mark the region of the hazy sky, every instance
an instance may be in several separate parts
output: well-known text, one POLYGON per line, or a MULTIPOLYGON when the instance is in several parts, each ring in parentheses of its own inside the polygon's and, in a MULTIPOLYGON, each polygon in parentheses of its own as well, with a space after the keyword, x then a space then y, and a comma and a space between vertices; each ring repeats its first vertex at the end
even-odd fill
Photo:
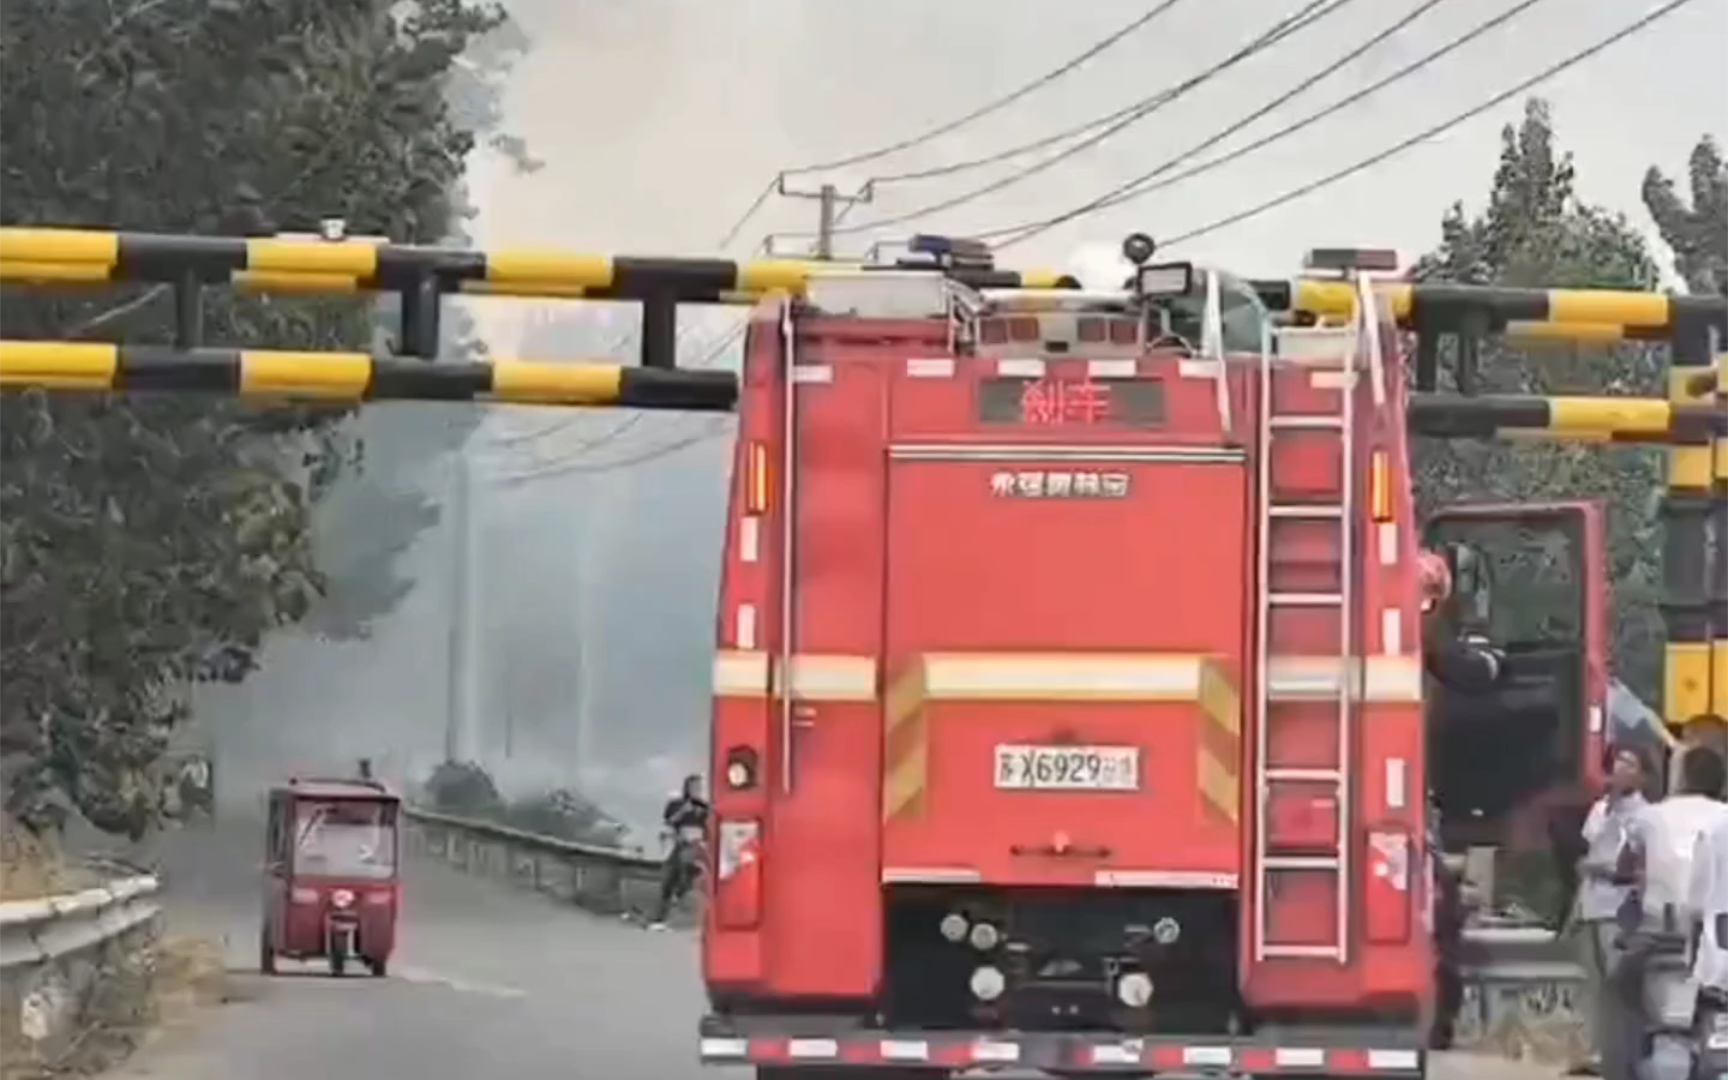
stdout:
MULTIPOLYGON (((476 159, 477 235, 486 246, 555 245, 586 251, 705 254, 778 169, 885 145, 961 114, 1056 66, 1151 5, 1117 0, 1058 5, 1027 0, 517 0, 509 5, 535 44, 508 87, 507 122, 547 167, 520 177, 483 154, 476 159)), ((702 752, 728 442, 712 438, 639 467, 575 473, 502 488, 494 479, 530 468, 605 466, 708 430, 700 417, 654 416, 609 439, 620 418, 499 409, 474 443, 483 525, 481 748, 490 763, 521 784, 569 783, 580 751, 607 767, 582 779, 638 820, 702 752), (496 446, 499 433, 548 430, 543 437, 496 446), (513 733, 508 761, 502 743, 507 713, 513 733)), ((1364 158, 1488 97, 1654 8, 1648 0, 1543 0, 1485 39, 1302 134, 1209 175, 1045 235, 1005 262, 1068 265, 1085 243, 1113 246, 1131 229, 1169 237, 1364 158)), ((261 775, 305 760, 371 753, 420 768, 442 747, 449 530, 434 530, 407 560, 424 583, 367 644, 337 647, 287 639, 273 644, 262 676, 213 700, 258 735, 249 750, 261 775)), ((1728 139, 1728 110, 1720 95, 1728 0, 1696 0, 1646 32, 1546 85, 1563 147, 1577 154, 1581 194, 1647 225, 1637 186, 1652 162, 1675 174, 1702 133, 1728 139)), ((1502 125, 1520 117, 1521 98, 1358 177, 1182 248, 1180 254, 1258 276, 1293 274, 1308 246, 1396 246, 1408 259, 1436 242, 1441 211, 1456 198, 1478 206, 1488 190, 1502 125)), ((917 224, 954 234, 1029 221, 1066 209, 1155 166, 1249 112, 1415 7, 1415 0, 1355 0, 1321 23, 1036 178, 917 224)), ((1109 112, 1191 77, 1300 7, 1296 0, 1182 0, 1164 16, 1057 84, 980 123, 913 152, 826 178, 839 183, 977 157, 1109 112)), ((1385 75, 1515 2, 1511 0, 1443 0, 1404 33, 1237 137, 1250 140, 1385 75)), ((1005 175, 1023 161, 928 182, 885 187, 857 223, 946 198, 1005 175)), ((809 228, 813 204, 773 200, 731 251, 746 255, 767 230, 809 228)), ((511 352, 529 304, 476 303, 494 350, 511 352)), ((562 355, 594 355, 610 335, 571 334, 562 355)), ((841 250, 861 251, 868 237, 848 237, 841 250)))

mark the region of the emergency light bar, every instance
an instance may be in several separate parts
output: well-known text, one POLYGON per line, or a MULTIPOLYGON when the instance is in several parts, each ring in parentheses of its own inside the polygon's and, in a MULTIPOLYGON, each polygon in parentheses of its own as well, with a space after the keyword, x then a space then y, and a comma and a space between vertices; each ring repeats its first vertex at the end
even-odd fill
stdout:
POLYGON ((1306 253, 1304 265, 1306 269, 1325 271, 1365 271, 1396 272, 1398 268, 1398 254, 1393 249, 1317 248, 1306 253))
POLYGON ((988 246, 982 241, 975 239, 916 234, 906 243, 910 254, 929 256, 934 263, 943 266, 961 266, 982 269, 994 269, 994 258, 988 246))

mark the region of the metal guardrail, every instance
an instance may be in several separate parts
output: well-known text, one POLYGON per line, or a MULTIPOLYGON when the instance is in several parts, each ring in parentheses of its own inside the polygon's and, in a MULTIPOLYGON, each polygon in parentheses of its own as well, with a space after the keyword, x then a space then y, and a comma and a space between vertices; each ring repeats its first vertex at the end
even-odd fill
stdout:
POLYGON ((51 897, 0 902, 0 970, 11 976, 17 967, 44 964, 98 944, 156 917, 161 909, 157 898, 159 880, 147 875, 117 881, 109 885, 51 897))
POLYGON ((638 853, 529 832, 488 821, 460 817, 406 805, 407 837, 412 849, 478 875, 502 879, 606 915, 645 909, 654 901, 659 885, 663 861, 638 853))

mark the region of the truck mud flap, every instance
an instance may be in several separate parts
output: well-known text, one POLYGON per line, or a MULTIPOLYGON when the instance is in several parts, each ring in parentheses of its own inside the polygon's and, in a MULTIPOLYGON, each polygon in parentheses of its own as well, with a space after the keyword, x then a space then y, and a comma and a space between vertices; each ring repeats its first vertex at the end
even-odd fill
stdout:
POLYGON ((1425 1075, 1426 1051, 1387 1039, 1386 1045, 1273 1043, 1246 1040, 1163 1037, 1138 1038, 1102 1033, 849 1031, 832 1036, 730 1033, 712 1019, 704 1024, 699 1055, 705 1065, 842 1065, 863 1068, 929 1065, 947 1068, 1037 1069, 1067 1073, 1117 1073, 1172 1072, 1227 1075, 1421 1078, 1425 1075))

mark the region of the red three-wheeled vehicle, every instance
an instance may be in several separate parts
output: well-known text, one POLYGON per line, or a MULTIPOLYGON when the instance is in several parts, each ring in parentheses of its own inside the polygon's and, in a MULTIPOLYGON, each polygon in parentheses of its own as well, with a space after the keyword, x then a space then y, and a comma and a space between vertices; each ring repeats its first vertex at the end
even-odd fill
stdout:
POLYGON ((264 918, 260 936, 260 971, 274 975, 278 959, 328 961, 332 975, 343 975, 351 963, 364 963, 374 976, 385 976, 395 941, 400 900, 399 859, 400 798, 381 783, 364 776, 359 779, 295 779, 269 792, 264 918))

